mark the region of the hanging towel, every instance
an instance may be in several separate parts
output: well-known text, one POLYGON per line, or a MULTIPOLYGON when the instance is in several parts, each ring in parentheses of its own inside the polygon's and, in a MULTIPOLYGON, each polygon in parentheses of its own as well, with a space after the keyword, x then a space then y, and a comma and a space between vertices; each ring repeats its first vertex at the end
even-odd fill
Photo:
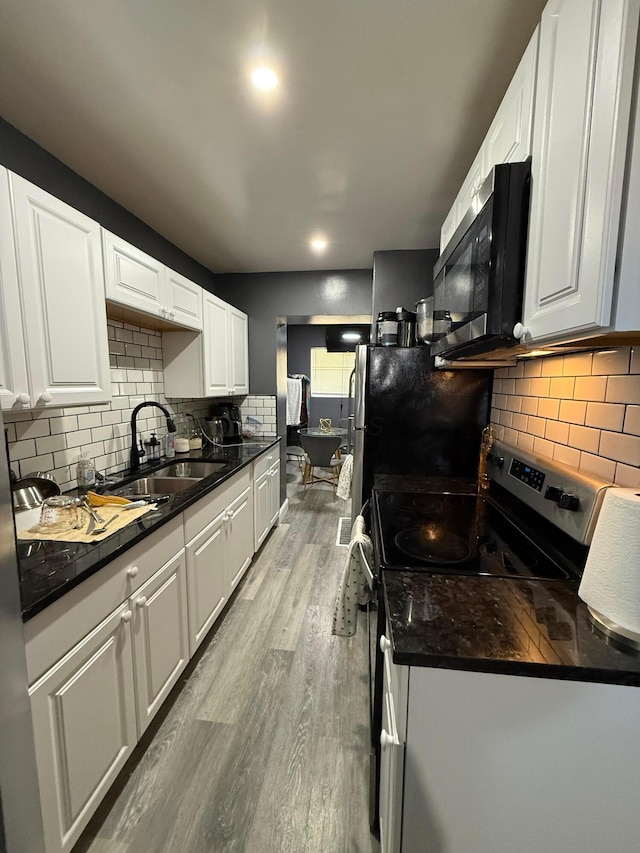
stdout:
POLYGON ((302 381, 299 379, 287 378, 287 394, 286 421, 287 425, 298 425, 301 421, 300 417, 302 402, 302 381))
POLYGON ((353 468, 353 456, 350 454, 342 458, 342 464, 336 493, 338 497, 344 500, 348 500, 351 495, 351 487, 353 468))
POLYGON ((361 546, 369 565, 373 563, 373 546, 370 538, 364 531, 364 519, 358 515, 352 528, 352 538, 348 549, 343 576, 335 601, 332 633, 339 636, 352 636, 356 633, 357 623, 357 611, 358 605, 364 605, 371 600, 371 589, 368 583, 364 569, 361 562, 360 551, 361 546))

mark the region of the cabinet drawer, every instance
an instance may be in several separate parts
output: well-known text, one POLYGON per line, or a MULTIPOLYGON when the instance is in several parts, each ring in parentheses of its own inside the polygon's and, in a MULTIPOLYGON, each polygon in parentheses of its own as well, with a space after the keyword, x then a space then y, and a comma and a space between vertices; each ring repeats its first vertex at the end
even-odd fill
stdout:
POLYGON ((226 483, 213 491, 184 512, 184 540, 187 547, 197 535, 233 501, 251 484, 251 470, 249 465, 236 474, 226 483))
POLYGON ((183 548, 183 535, 182 516, 178 516, 153 534, 136 545, 31 619, 24 625, 28 678, 30 685, 65 654, 110 613, 116 609, 163 565, 183 548))
POLYGON ((254 480, 256 480, 269 470, 274 463, 279 459, 279 448, 275 446, 253 461, 253 474, 254 480))

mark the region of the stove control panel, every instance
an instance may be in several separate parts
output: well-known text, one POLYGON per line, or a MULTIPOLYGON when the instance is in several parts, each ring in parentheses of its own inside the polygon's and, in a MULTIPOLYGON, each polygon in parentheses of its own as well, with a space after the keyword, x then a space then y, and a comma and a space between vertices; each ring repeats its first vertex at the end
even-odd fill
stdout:
POLYGON ((487 473, 490 479, 509 491, 533 510, 582 544, 589 544, 605 491, 612 484, 563 465, 552 460, 496 440, 487 457, 487 473))
POLYGON ((541 493, 545 478, 545 473, 532 466, 527 464, 519 459, 513 458, 509 471, 510 475, 517 478, 527 485, 541 493))

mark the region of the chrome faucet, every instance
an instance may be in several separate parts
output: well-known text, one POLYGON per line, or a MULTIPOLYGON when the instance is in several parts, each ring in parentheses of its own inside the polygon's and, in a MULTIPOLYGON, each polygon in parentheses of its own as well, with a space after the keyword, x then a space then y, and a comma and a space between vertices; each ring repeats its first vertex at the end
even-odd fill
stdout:
POLYGON ((136 420, 138 412, 145 407, 155 407, 160 409, 166 417, 167 428, 169 432, 176 432, 176 428, 171 413, 162 405, 153 401, 147 401, 139 404, 133 409, 131 417, 131 430, 132 440, 130 454, 130 467, 131 471, 137 470, 140 466, 140 457, 145 454, 138 449, 136 440, 137 436, 136 420))

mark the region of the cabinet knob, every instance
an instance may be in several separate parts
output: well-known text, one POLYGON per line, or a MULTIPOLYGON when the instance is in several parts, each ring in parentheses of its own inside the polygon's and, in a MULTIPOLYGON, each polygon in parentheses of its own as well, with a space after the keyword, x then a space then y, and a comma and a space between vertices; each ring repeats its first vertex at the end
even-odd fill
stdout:
POLYGON ((137 566, 132 566, 127 570, 127 574, 129 578, 134 579, 137 577, 139 570, 137 566))
POLYGON ((166 308, 161 306, 159 309, 159 313, 164 317, 166 316, 166 308))
POLYGON ((123 612, 121 618, 122 622, 123 622, 127 623, 131 621, 133 617, 133 612, 130 610, 128 610, 123 612))
POLYGON ((43 392, 40 396, 39 400, 44 403, 48 403, 52 401, 52 397, 51 393, 47 392, 43 392))
POLYGON ((380 649, 383 653, 391 649, 391 643, 389 639, 385 635, 381 635, 379 643, 380 649))
POLYGON ((380 743, 383 750, 385 750, 394 745, 395 741, 393 737, 383 728, 380 735, 380 743))
POLYGON ((513 336, 521 340, 525 340, 530 337, 531 333, 529 328, 519 322, 514 325, 513 332, 513 336))
POLYGON ((147 601, 147 597, 145 596, 140 596, 136 601, 136 605, 138 608, 142 608, 146 605, 147 601))
POLYGON ((25 393, 22 393, 18 395, 17 400, 20 404, 24 405, 28 405, 29 404, 31 399, 29 394, 25 393))

